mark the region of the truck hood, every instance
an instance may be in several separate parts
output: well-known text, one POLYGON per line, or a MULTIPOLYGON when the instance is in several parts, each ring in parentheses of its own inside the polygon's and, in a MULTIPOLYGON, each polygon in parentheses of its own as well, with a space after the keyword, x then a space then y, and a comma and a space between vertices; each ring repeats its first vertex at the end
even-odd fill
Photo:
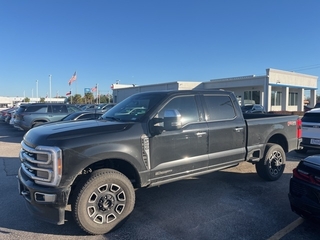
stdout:
POLYGON ((107 133, 111 133, 123 131, 131 127, 135 123, 129 122, 121 122, 101 120, 87 120, 85 121, 77 121, 63 122, 51 123, 38 126, 31 129, 25 134, 23 139, 29 146, 44 145, 49 141, 53 144, 55 142, 70 139, 80 138, 84 138, 89 137, 93 135, 98 135, 107 133))

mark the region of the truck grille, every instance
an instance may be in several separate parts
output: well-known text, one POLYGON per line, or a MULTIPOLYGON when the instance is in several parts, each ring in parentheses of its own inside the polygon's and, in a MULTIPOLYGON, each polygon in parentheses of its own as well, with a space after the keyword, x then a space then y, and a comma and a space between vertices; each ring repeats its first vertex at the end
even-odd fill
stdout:
POLYGON ((22 140, 21 145, 21 150, 19 155, 21 162, 21 168, 24 173, 31 179, 35 181, 35 183, 42 185, 51 186, 58 186, 60 182, 61 178, 62 168, 62 152, 58 147, 38 146, 35 148, 28 147, 22 140))

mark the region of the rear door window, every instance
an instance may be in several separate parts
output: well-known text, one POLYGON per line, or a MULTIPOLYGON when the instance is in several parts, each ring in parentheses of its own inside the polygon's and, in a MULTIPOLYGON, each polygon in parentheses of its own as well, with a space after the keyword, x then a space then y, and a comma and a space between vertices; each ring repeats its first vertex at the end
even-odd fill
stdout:
POLYGON ((61 105, 52 105, 52 112, 55 113, 68 113, 67 107, 65 105, 59 104, 61 105))
POLYGON ((208 95, 204 96, 205 103, 207 110, 206 120, 209 121, 225 120, 232 119, 236 117, 236 115, 233 103, 230 97, 229 96, 215 95, 216 96, 211 95, 212 96, 208 95))
POLYGON ((67 112, 70 113, 77 112, 81 110, 82 109, 80 109, 76 107, 71 105, 67 105, 66 108, 67 108, 67 112))
POLYGON ((27 107, 25 112, 31 112, 44 113, 48 112, 48 106, 46 105, 36 105, 34 106, 29 106, 27 107))

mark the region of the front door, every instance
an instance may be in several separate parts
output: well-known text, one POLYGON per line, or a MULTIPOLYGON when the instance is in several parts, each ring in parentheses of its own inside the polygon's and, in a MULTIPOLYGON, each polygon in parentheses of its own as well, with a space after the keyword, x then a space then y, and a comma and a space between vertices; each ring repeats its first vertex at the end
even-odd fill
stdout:
POLYGON ((152 183, 153 182, 165 181, 167 179, 173 179, 181 177, 188 174, 203 170, 208 166, 208 134, 207 123, 200 120, 196 99, 194 95, 188 96, 180 96, 172 99, 161 109, 157 115, 157 117, 163 117, 164 110, 178 110, 182 117, 182 128, 177 130, 167 131, 162 132, 160 135, 155 136, 150 139, 151 174, 152 183))

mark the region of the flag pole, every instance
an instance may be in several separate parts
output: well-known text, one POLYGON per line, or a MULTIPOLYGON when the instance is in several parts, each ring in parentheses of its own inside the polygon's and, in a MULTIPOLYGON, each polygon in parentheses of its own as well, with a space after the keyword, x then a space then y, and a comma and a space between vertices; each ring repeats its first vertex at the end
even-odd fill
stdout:
POLYGON ((96 94, 97 104, 99 104, 98 93, 98 84, 96 84, 96 94))

